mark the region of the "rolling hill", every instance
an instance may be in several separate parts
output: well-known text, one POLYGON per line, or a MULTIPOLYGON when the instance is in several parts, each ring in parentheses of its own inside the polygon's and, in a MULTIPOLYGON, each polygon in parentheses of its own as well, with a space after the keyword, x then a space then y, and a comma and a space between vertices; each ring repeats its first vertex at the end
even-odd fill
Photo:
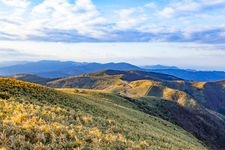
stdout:
POLYGON ((186 81, 176 77, 158 73, 145 72, 141 71, 123 71, 111 70, 102 71, 93 73, 70 77, 52 81, 47 83, 48 87, 61 88, 78 88, 95 89, 102 90, 114 93, 118 93, 130 97, 136 97, 151 96, 176 101, 182 105, 193 105, 197 102, 207 108, 218 112, 224 114, 225 106, 225 90, 224 81, 212 82, 194 82, 186 81))
POLYGON ((146 72, 140 71, 129 71, 109 70, 104 70, 106 71, 101 71, 92 73, 75 76, 64 78, 58 80, 54 80, 51 82, 47 83, 48 86, 56 88, 59 87, 74 87, 87 88, 91 89, 92 88, 97 89, 101 89, 108 88, 112 85, 117 84, 119 85, 126 82, 123 81, 129 82, 131 81, 142 80, 146 79, 147 80, 153 80, 157 81, 166 80, 182 80, 178 78, 173 76, 163 74, 146 72))
POLYGON ((202 150, 207 149, 202 142, 198 140, 192 135, 178 126, 153 115, 144 112, 133 102, 126 98, 113 94, 91 90, 62 89, 56 90, 35 84, 12 79, 0 78, 0 146, 4 149, 93 149, 103 149, 107 148, 116 149, 145 149, 164 150, 172 149, 177 150, 181 149, 202 150))
POLYGON ((8 78, 11 78, 19 80, 26 81, 34 83, 42 84, 45 85, 46 83, 51 81, 52 79, 41 77, 36 75, 28 74, 16 74, 14 75, 8 76, 8 78))

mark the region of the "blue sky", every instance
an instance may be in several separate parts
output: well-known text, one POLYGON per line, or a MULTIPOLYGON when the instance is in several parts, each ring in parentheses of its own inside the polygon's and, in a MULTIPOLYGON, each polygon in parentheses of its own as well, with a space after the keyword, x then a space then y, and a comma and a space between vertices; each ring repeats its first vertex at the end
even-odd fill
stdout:
POLYGON ((0 0, 0 47, 1 61, 8 61, 15 60, 12 55, 6 54, 6 49, 17 51, 21 54, 20 60, 28 60, 44 59, 48 55, 33 53, 34 48, 32 43, 37 43, 43 47, 48 47, 45 53, 54 53, 53 46, 48 48, 49 43, 60 43, 64 46, 61 51, 57 52, 59 59, 73 59, 68 57, 63 58, 59 57, 65 52, 67 47, 74 48, 71 54, 78 60, 83 61, 93 60, 98 62, 113 61, 128 61, 136 64, 147 65, 156 64, 175 65, 184 67, 225 70, 225 61, 220 58, 225 58, 225 0, 128 0, 34 0, 0 0), (126 44, 126 49, 130 49, 129 54, 125 56, 126 50, 121 49, 119 53, 117 49, 110 47, 112 41, 124 47, 124 43, 138 43, 139 47, 133 48, 126 44), (87 47, 92 55, 84 58, 79 45, 80 42, 87 43, 96 43, 93 48, 87 47), (98 51, 102 51, 102 45, 106 46, 103 53, 112 54, 115 52, 125 57, 116 57, 119 59, 112 59, 107 54, 98 59, 98 51), (158 59, 154 58, 154 62, 145 58, 152 58, 157 50, 159 55, 158 59), (187 62, 187 58, 194 59, 195 64, 191 64, 187 62), (146 57, 138 55, 141 47, 146 57), (220 62, 210 64, 208 63, 212 60, 220 60, 220 62), (26 43, 21 49, 19 46, 14 47, 12 44, 22 45, 26 43), (177 55, 178 51, 186 55, 181 56, 177 55), (167 57, 159 52, 166 51, 167 57), (171 60, 171 53, 175 58, 171 60), (163 44, 168 46, 161 46, 159 43, 163 44), (137 54, 139 58, 134 58, 137 54), (201 53, 198 53, 200 49, 201 53))

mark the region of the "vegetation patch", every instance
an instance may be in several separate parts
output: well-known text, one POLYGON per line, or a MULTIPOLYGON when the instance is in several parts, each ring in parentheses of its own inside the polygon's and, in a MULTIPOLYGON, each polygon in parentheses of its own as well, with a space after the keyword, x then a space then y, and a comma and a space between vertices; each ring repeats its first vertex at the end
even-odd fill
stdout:
POLYGON ((0 98, 4 100, 6 100, 10 99, 11 96, 9 96, 11 95, 6 92, 0 92, 0 98))

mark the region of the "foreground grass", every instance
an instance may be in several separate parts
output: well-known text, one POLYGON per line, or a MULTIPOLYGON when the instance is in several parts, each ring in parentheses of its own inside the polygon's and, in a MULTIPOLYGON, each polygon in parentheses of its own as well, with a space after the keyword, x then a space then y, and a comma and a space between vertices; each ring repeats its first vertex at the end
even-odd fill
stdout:
POLYGON ((0 147, 7 149, 154 149, 192 149, 196 150, 201 149, 206 149, 198 140, 188 133, 180 128, 168 122, 141 112, 135 109, 135 106, 124 99, 116 95, 98 92, 72 89, 62 89, 58 91, 37 85, 9 79, 0 79, 0 147))

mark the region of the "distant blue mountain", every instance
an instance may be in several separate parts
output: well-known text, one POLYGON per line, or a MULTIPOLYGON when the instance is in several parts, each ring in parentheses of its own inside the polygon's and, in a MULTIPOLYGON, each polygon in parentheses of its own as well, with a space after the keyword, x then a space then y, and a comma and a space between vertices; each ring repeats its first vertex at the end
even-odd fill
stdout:
POLYGON ((224 80, 225 78, 225 72, 221 71, 201 71, 191 70, 175 69, 146 69, 145 71, 155 72, 160 73, 171 75, 181 78, 185 80, 198 81, 209 81, 224 80))
POLYGON ((174 66, 167 66, 159 65, 140 67, 131 64, 125 63, 108 63, 104 64, 98 63, 83 63, 70 61, 66 61, 64 62, 60 61, 42 60, 44 61, 32 62, 27 62, 23 64, 19 64, 0 68, 0 75, 5 76, 7 76, 17 74, 33 74, 41 77, 50 78, 60 78, 65 77, 82 74, 99 71, 104 70, 138 70, 150 72, 154 72, 166 74, 175 76, 186 80, 199 81, 207 81, 224 80, 225 78, 225 72, 221 71, 204 71, 188 70, 180 69, 174 66))
POLYGON ((144 66, 141 68, 148 69, 179 69, 179 68, 175 66, 171 66, 157 65, 151 65, 149 66, 144 66))
POLYGON ((0 68, 7 67, 15 65, 28 63, 28 61, 7 61, 5 62, 0 62, 0 68))
POLYGON ((104 64, 96 63, 81 63, 69 61, 64 62, 58 61, 45 60, 43 61, 34 62, 30 62, 28 63, 15 65, 7 67, 0 68, 0 75, 9 76, 7 75, 20 74, 33 74, 44 77, 51 78, 67 77, 69 76, 81 74, 88 73, 96 71, 111 69, 116 70, 136 70, 141 69, 138 67, 130 64, 124 63, 108 63, 104 64))

